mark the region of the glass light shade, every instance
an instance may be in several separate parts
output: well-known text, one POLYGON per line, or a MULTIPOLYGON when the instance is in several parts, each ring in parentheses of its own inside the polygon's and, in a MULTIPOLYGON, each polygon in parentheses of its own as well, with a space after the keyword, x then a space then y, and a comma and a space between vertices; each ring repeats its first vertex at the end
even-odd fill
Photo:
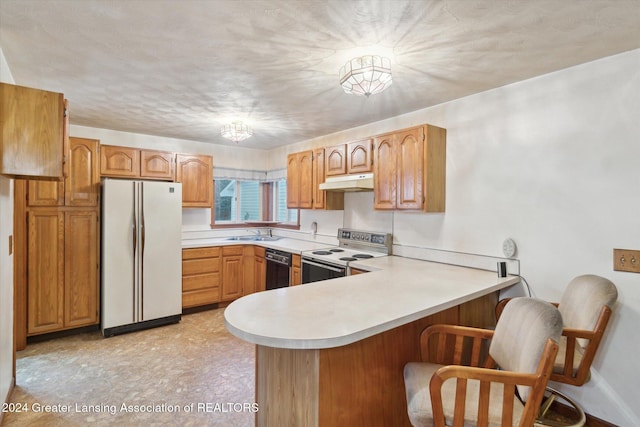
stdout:
POLYGON ((349 94, 369 96, 373 94, 381 92, 392 84, 391 65, 391 61, 387 58, 375 55, 369 55, 352 59, 345 64, 340 70, 340 83, 344 91, 349 94))
POLYGON ((251 128, 240 121, 230 124, 226 125, 221 128, 220 135, 236 143, 238 143, 245 140, 253 135, 253 132, 251 128))

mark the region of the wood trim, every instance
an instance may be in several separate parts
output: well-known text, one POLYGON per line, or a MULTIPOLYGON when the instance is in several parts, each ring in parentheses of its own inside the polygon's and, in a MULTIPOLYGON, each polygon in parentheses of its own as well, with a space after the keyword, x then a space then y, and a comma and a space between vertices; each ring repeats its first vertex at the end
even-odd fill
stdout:
MULTIPOLYGON (((26 204, 27 181, 22 179, 16 179, 14 182, 14 341, 16 352, 25 349, 27 344, 27 208, 26 204)), ((14 355, 14 371, 15 369, 15 353, 14 355)))

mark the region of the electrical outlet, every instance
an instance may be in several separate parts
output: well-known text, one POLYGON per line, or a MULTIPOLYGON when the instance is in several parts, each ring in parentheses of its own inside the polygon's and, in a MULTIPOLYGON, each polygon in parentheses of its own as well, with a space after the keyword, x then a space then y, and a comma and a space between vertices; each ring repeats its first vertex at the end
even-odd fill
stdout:
POLYGON ((640 273, 640 250, 620 249, 614 249, 614 264, 613 269, 617 271, 622 271, 629 272, 640 273))

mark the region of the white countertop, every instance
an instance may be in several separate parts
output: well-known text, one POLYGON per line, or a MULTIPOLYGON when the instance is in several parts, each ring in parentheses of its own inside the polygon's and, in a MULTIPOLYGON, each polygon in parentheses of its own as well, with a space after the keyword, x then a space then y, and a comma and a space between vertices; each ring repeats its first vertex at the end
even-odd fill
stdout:
POLYGON ((520 282, 518 277, 498 278, 494 272, 392 256, 360 261, 351 265, 371 272, 362 274, 252 294, 236 300, 227 307, 224 314, 226 327, 234 335, 246 341, 271 347, 297 349, 319 349, 343 346, 469 301, 520 282))
POLYGON ((299 254, 303 251, 314 250, 336 246, 331 244, 311 242, 307 241, 289 238, 280 238, 279 240, 271 241, 236 240, 231 240, 227 237, 222 237, 218 238, 182 239, 182 249, 216 246, 239 245, 244 245, 248 244, 262 246, 292 253, 299 254))

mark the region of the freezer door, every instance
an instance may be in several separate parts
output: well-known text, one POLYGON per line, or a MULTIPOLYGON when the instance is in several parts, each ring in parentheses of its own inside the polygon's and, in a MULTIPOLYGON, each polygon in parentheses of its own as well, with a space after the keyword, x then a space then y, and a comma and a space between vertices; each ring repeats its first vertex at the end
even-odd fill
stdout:
POLYGON ((130 181, 104 180, 102 185, 103 193, 102 197, 103 211, 101 220, 102 228, 101 282, 102 296, 101 304, 102 322, 102 330, 135 322, 135 282, 136 266, 135 257, 136 235, 135 188, 136 182, 130 181))
POLYGON ((141 216, 140 220, 141 234, 141 273, 142 281, 141 288, 142 316, 140 320, 146 321, 182 313, 182 260, 181 239, 182 217, 182 189, 180 183, 160 182, 141 182, 141 216))

